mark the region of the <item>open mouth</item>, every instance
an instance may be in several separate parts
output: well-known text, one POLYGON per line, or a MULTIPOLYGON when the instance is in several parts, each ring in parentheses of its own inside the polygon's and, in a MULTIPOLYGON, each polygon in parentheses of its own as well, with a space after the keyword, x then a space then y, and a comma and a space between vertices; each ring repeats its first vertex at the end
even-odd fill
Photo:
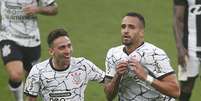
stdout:
POLYGON ((64 59, 68 60, 69 58, 70 60, 70 56, 64 56, 64 59))
POLYGON ((130 37, 128 36, 123 36, 123 39, 130 39, 130 37))

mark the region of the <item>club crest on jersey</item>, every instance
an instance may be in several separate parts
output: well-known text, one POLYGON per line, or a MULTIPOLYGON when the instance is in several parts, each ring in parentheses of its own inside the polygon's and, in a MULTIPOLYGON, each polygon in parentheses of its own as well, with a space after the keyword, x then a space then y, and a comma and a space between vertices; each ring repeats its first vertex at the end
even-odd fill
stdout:
POLYGON ((8 56, 11 52, 10 45, 4 45, 2 49, 2 56, 4 57, 8 56))
POLYGON ((80 79, 81 73, 79 72, 74 72, 76 73, 71 73, 71 75, 73 79, 73 83, 77 85, 81 83, 81 77, 80 79))

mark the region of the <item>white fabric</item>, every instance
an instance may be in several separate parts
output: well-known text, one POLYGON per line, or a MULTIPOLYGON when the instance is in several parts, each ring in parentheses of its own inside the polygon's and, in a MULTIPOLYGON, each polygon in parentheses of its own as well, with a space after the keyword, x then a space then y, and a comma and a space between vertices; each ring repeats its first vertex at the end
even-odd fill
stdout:
POLYGON ((12 93, 14 94, 15 98, 16 101, 23 101, 23 89, 24 85, 23 87, 23 81, 18 88, 12 88, 9 84, 8 86, 12 93))
POLYGON ((188 50, 193 52, 197 51, 201 51, 201 47, 199 47, 196 45, 197 41, 197 36, 196 32, 197 34, 197 29, 198 29, 196 25, 197 23, 201 23, 200 22, 196 22, 196 16, 201 15, 201 10, 200 12, 201 6, 201 4, 196 4, 196 0, 187 0, 189 8, 188 6, 188 30, 189 34, 188 39, 188 50))
MULTIPOLYGON (((181 67, 179 64, 178 69, 178 80, 182 81, 186 81, 188 77, 194 77, 198 75, 199 74, 200 62, 198 58, 194 55, 190 55, 189 53, 189 58, 188 58, 186 67, 181 67)), ((193 54, 195 53, 194 51, 193 54)))
POLYGON ((29 76, 27 78, 25 86, 24 92, 31 95, 36 96, 40 93, 43 99, 43 101, 84 101, 84 92, 88 82, 90 80, 101 82, 104 78, 105 77, 105 73, 94 64, 88 60, 84 58, 71 58, 71 60, 70 67, 67 69, 62 71, 58 71, 54 70, 50 64, 50 60, 49 59, 34 66, 30 72, 29 76))
POLYGON ((53 0, 1 0, 1 7, 2 25, 2 30, 0 33, 0 41, 3 40, 12 40, 16 42, 20 45, 27 47, 34 47, 39 45, 40 43, 40 37, 39 30, 37 22, 37 17, 36 15, 30 16, 25 15, 23 8, 26 5, 31 5, 38 6, 38 2, 36 1, 41 1, 42 5, 45 6, 55 1, 53 0))
MULTIPOLYGON (((106 63, 105 61, 106 67, 106 75, 109 76, 113 77, 116 72, 116 65, 121 61, 125 61, 129 59, 134 58, 138 60, 143 67, 147 70, 148 74, 155 78, 156 79, 168 73, 170 73, 174 72, 169 62, 169 58, 168 57, 163 50, 160 49, 153 45, 148 43, 145 43, 139 47, 129 55, 125 54, 123 50, 124 46, 120 46, 109 49, 109 50, 106 57, 106 63)), ((129 70, 129 72, 123 76, 119 86, 119 92, 118 94, 120 101, 152 101, 150 100, 159 101, 173 101, 176 100, 172 98, 164 95, 159 92, 153 88, 150 84, 145 81, 140 80, 133 72, 129 70)))

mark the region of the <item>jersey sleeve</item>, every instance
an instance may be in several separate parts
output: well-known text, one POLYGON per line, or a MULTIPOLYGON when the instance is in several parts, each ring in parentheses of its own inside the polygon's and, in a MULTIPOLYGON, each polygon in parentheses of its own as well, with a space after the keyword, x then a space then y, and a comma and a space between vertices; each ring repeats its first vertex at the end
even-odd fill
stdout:
POLYGON ((55 0, 41 0, 42 6, 47 6, 53 3, 56 3, 55 0))
POLYGON ((85 65, 89 67, 87 71, 88 76, 88 80, 102 82, 103 81, 105 76, 105 72, 103 71, 95 65, 95 64, 88 60, 86 60, 86 64, 88 65, 85 65))
POLYGON ((33 66, 33 67, 30 72, 26 80, 24 89, 24 93, 28 95, 34 96, 38 96, 40 86, 39 77, 39 71, 37 67, 37 65, 33 66))
POLYGON ((174 0, 174 4, 177 5, 187 5, 187 0, 174 0))
POLYGON ((115 75, 116 71, 115 62, 113 53, 113 49, 111 48, 107 53, 105 63, 106 71, 105 69, 106 73, 106 77, 107 76, 113 77, 115 75))
POLYGON ((170 64, 170 63, 169 59, 167 55, 163 50, 159 49, 154 49, 154 51, 149 53, 148 51, 147 55, 146 53, 142 61, 144 61, 144 65, 146 69, 147 69, 149 74, 156 78, 160 78, 168 74, 174 73, 174 71, 170 64))

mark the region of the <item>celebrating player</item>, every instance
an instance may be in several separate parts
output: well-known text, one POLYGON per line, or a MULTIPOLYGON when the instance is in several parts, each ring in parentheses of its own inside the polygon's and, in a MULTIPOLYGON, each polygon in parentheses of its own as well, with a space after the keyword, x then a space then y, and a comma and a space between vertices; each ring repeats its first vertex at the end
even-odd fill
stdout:
POLYGON ((52 57, 34 66, 31 71, 27 78, 24 92, 28 95, 27 100, 30 101, 36 101, 36 96, 41 95, 44 101, 84 101, 84 92, 88 82, 90 80, 101 82, 103 82, 105 75, 105 73, 94 64, 88 60, 82 57, 80 58, 71 57, 72 53, 72 44, 67 32, 63 29, 56 29, 49 34, 48 38, 49 52, 52 57))
POLYGON ((121 27, 121 31, 122 41, 123 45, 116 47, 110 49, 107 54, 106 59, 106 70, 105 87, 105 91, 108 101, 112 101, 118 93, 119 101, 175 101, 174 97, 178 97, 180 93, 179 87, 177 81, 176 76, 169 62, 169 58, 163 50, 147 42, 144 42, 144 34, 145 22, 143 16, 137 13, 132 12, 124 16, 122 20, 121 27))
POLYGON ((1 56, 5 66, 9 77, 9 87, 10 89, 13 93, 15 97, 16 101, 23 101, 23 82, 22 82, 24 74, 24 70, 28 73, 33 65, 38 62, 38 61, 40 57, 40 36, 38 27, 37 22, 37 14, 50 15, 56 15, 57 13, 57 6, 55 2, 55 0, 0 0, 1 8, 1 21, 0 42, 1 56))

